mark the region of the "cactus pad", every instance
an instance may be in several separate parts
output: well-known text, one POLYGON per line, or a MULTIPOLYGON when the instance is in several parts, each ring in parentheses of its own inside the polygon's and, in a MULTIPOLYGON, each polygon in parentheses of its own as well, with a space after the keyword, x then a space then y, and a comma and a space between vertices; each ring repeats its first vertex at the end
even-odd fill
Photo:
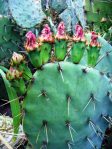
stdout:
POLYGON ((40 0, 36 1, 29 0, 25 1, 27 0, 20 1, 22 0, 9 0, 9 7, 11 11, 12 15, 16 21, 18 25, 19 25, 25 28, 30 28, 36 25, 37 24, 41 23, 41 22, 45 17, 45 15, 43 11, 42 10, 41 6, 41 2, 40 0))
POLYGON ((107 29, 111 26, 112 12, 111 10, 112 6, 112 1, 108 1, 94 0, 95 1, 91 0, 85 0, 85 15, 87 19, 87 23, 90 25, 93 25, 94 27, 96 26, 98 30, 98 26, 100 30, 101 31, 107 31, 107 29))
POLYGON ((11 21, 12 20, 10 20, 6 17, 1 16, 0 19, 0 62, 3 66, 6 62, 7 64, 6 63, 6 67, 8 63, 7 62, 11 56, 13 52, 14 51, 18 51, 18 50, 20 43, 20 36, 18 32, 14 30, 15 26, 11 21))
POLYGON ((101 51, 100 49, 100 53, 101 57, 100 55, 100 60, 98 64, 96 65, 96 69, 100 70, 100 71, 108 73, 112 73, 112 47, 104 38, 100 37, 99 38, 99 42, 101 43, 102 47, 101 51))
POLYGON ((28 90, 23 106, 25 111, 25 115, 23 123, 25 132, 30 141, 35 149, 39 148, 60 149, 71 149, 69 148, 75 149, 82 148, 80 149, 100 148, 101 146, 102 138, 109 121, 106 116, 112 114, 111 108, 112 104, 108 96, 111 90, 110 86, 110 82, 105 75, 100 74, 98 71, 91 68, 86 68, 80 65, 76 65, 72 63, 68 62, 59 62, 61 63, 48 64, 44 65, 42 70, 38 70, 34 75, 34 82, 28 90))

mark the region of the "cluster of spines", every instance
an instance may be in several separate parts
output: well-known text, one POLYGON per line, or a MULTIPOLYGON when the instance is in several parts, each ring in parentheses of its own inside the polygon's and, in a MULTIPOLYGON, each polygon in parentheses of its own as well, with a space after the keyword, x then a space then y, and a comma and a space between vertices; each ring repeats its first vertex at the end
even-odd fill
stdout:
MULTIPOLYGON (((73 148, 75 147, 74 138, 74 133, 78 133, 77 132, 72 125, 72 123, 69 119, 69 105, 73 103, 71 103, 72 101, 72 97, 68 94, 67 93, 65 101, 67 102, 68 119, 66 119, 65 124, 65 125, 69 132, 70 136, 71 139, 69 140, 65 140, 65 142, 68 147, 68 149, 73 147, 73 148)), ((93 130, 94 134, 102 140, 105 135, 103 131, 102 129, 101 131, 100 125, 92 119, 89 117, 87 117, 87 122, 85 122, 87 126, 91 128, 93 130)), ((50 129, 49 122, 48 120, 47 122, 47 118, 42 121, 41 131, 43 127, 44 130, 45 128, 45 138, 47 139, 42 141, 42 146, 40 147, 49 147, 50 143, 51 143, 49 139, 49 134, 48 130, 50 129)), ((103 122, 105 121, 106 123, 111 125, 112 123, 112 121, 111 116, 104 113, 100 113, 102 114, 99 114, 99 116, 98 120, 103 122)), ((92 92, 90 95, 90 99, 89 97, 88 102, 82 110, 83 113, 88 107, 91 101, 92 104, 93 103, 93 107, 95 107, 94 104, 96 104, 96 102, 99 102, 96 98, 94 94, 92 92)), ((89 145, 95 149, 97 149, 97 145, 95 145, 94 140, 92 137, 93 136, 87 136, 83 138, 79 141, 87 141, 89 145)), ((39 95, 37 96, 39 97, 43 96, 46 100, 50 97, 49 96, 46 90, 41 90, 39 95)), ((60 73, 64 71, 61 65, 61 63, 58 63, 57 68, 58 72, 60 73)), ((86 67, 82 69, 82 72, 85 74, 89 73, 89 72, 86 67)), ((36 144, 37 142, 38 144, 38 138, 40 131, 38 131, 37 136, 36 144)), ((110 92, 106 92, 108 93, 106 94, 109 98, 110 95, 110 92)), ((102 77, 104 76, 100 73, 100 74, 102 77)), ((26 108, 26 112, 27 114, 27 110, 26 108)), ((63 122, 63 126, 64 128, 64 124, 63 122)), ((94 110, 96 109, 94 108, 93 108, 94 110)))

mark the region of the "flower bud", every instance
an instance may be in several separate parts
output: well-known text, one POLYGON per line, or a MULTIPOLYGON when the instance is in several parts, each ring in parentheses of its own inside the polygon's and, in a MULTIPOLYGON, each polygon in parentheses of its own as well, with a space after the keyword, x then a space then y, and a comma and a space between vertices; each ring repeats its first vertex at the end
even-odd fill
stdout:
POLYGON ((57 39, 61 40, 62 39, 66 39, 64 40, 68 39, 67 34, 66 36, 65 26, 64 22, 60 22, 58 26, 57 33, 55 37, 57 39))
POLYGON ((83 28, 79 25, 77 24, 75 27, 75 34, 73 38, 73 40, 77 42, 80 41, 85 41, 84 33, 83 28))
POLYGON ((20 72, 16 69, 12 67, 11 66, 6 75, 6 77, 9 81, 20 78, 21 76, 22 78, 22 72, 20 72))
POLYGON ((53 36, 50 28, 48 25, 49 24, 46 24, 43 29, 39 38, 39 42, 52 42, 50 43, 54 42, 53 36))
POLYGON ((24 59, 24 55, 23 57, 22 55, 15 52, 14 52, 12 57, 11 60, 11 65, 17 65, 21 63, 24 59))
POLYGON ((91 34, 91 39, 90 46, 95 47, 95 46, 100 47, 100 43, 98 41, 98 35, 93 31, 91 34))
POLYGON ((36 38, 35 34, 33 34, 30 30, 26 35, 26 39, 25 48, 28 52, 31 51, 35 50, 37 47, 38 46, 36 42, 36 38))

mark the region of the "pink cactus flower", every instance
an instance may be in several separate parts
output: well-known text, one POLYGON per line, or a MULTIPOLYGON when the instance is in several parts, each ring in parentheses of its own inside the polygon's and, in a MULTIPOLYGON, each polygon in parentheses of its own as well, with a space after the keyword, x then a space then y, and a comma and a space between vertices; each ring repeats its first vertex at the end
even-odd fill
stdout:
POLYGON ((45 25, 41 33, 41 37, 40 35, 39 40, 41 42, 53 42, 53 38, 51 30, 48 24, 45 24, 45 25))
POLYGON ((26 38, 25 49, 28 51, 32 51, 36 49, 37 47, 36 38, 35 34, 34 34, 30 31, 26 34, 26 38))
POLYGON ((58 39, 67 39, 66 33, 65 28, 66 30, 64 22, 60 22, 58 26, 57 33, 55 38, 58 39))
POLYGON ((85 41, 84 33, 83 28, 79 25, 78 24, 75 26, 75 30, 76 32, 73 38, 74 41, 85 41))
POLYGON ((98 46, 99 48, 100 44, 98 41, 98 35, 93 31, 91 34, 91 40, 90 45, 93 46, 98 46))

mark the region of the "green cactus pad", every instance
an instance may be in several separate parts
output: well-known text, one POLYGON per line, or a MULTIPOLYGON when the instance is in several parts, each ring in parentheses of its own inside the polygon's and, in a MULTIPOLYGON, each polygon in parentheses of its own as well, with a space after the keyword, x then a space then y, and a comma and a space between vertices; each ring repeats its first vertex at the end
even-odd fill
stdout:
POLYGON ((28 0, 9 0, 9 7, 11 11, 12 15, 16 21, 18 25, 19 25, 25 28, 30 28, 36 25, 37 24, 41 23, 41 22, 45 17, 45 15, 43 11, 42 10, 41 4, 41 0, 36 1, 28 0))
POLYGON ((100 51, 100 48, 96 47, 89 47, 87 48, 88 58, 88 65, 92 67, 96 66, 98 60, 100 53, 99 55, 100 51))
POLYGON ((56 47, 54 47, 56 59, 60 61, 64 60, 65 57, 67 52, 67 41, 65 40, 57 40, 56 39, 55 44, 54 46, 56 47))
POLYGON ((102 47, 100 51, 100 56, 98 64, 96 65, 96 69, 100 70, 100 71, 108 73, 112 73, 112 47, 103 37, 99 37, 99 42, 100 42, 102 47))
POLYGON ((0 19, 0 61, 1 65, 3 65, 7 66, 9 62, 8 61, 12 55, 13 51, 18 51, 20 43, 20 36, 18 32, 14 30, 15 26, 11 21, 12 20, 10 20, 6 17, 1 16, 0 19))
POLYGON ((29 58, 31 62, 34 67, 39 68, 44 64, 48 62, 50 58, 52 47, 52 45, 48 43, 43 43, 39 48, 33 51, 31 51, 28 53, 29 57, 29 58))
POLYGON ((42 60, 40 55, 40 51, 37 49, 33 51, 30 51, 28 54, 28 55, 31 62, 34 67, 38 68, 42 66, 42 60))
POLYGON ((88 149, 92 148, 90 141, 92 141, 94 148, 100 148, 102 140, 98 134, 94 131, 97 130, 100 135, 100 132, 104 133, 106 128, 109 124, 104 119, 104 114, 112 114, 111 107, 112 103, 107 95, 111 90, 110 86, 110 82, 107 77, 99 73, 98 71, 91 68, 86 68, 80 65, 76 65, 72 63, 68 62, 59 62, 61 63, 48 64, 44 65, 42 70, 38 70, 34 75, 34 81, 28 90, 26 97, 24 101, 23 107, 25 111, 25 114, 23 122, 24 130, 29 140, 32 144, 34 149, 42 148, 55 149, 69 149, 70 147, 73 149, 88 149))
POLYGON ((93 1, 89 0, 85 0, 86 8, 86 10, 91 11, 92 10, 94 12, 98 11, 98 10, 102 12, 105 12, 105 14, 108 13, 106 14, 111 14, 112 1, 108 1, 104 0, 105 1, 99 0, 95 0, 93 1), (91 8, 92 8, 92 9, 91 10, 91 8))
POLYGON ((101 30, 107 31, 110 26, 111 26, 112 12, 111 10, 112 6, 112 1, 106 1, 96 0, 92 1, 90 0, 86 0, 85 3, 85 15, 87 19, 88 24, 91 25, 91 22, 94 26, 95 28, 95 25, 97 29, 99 28, 101 30), (103 18, 104 20, 104 21, 102 20, 103 18))
POLYGON ((21 78, 19 79, 13 80, 11 83, 12 87, 15 89, 17 94, 20 95, 24 95, 26 91, 26 88, 24 80, 21 78))
MULTIPOLYGON (((100 54, 99 52, 100 55, 96 65, 95 68, 102 72, 107 73, 112 73, 112 46, 107 42, 109 41, 106 41, 103 37, 99 36, 98 39, 98 40, 101 45, 100 54)), ((87 53, 85 53, 85 57, 84 55, 83 59, 81 63, 83 64, 87 62, 87 56, 86 58, 87 53)), ((91 36, 91 34, 86 34, 86 38, 88 41, 89 43, 91 36)))
POLYGON ((83 42, 77 42, 73 44, 71 51, 71 56, 72 62, 78 64, 82 58, 85 50, 85 43, 83 42))
POLYGON ((42 64, 44 64, 48 62, 50 58, 52 47, 53 46, 49 43, 43 43, 40 47, 40 52, 41 50, 40 55, 40 56, 42 60, 42 64))

